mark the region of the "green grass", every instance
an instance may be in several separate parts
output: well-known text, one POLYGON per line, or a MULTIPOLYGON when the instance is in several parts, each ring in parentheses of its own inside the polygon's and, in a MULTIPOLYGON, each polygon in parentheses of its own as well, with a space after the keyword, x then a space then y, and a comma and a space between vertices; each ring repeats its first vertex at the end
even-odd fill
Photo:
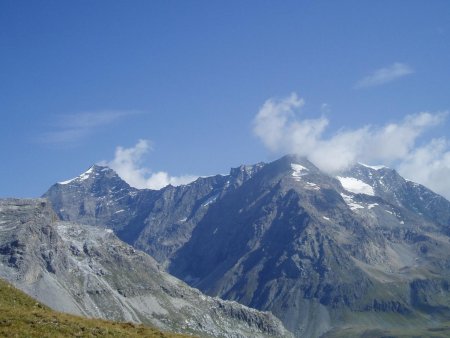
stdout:
POLYGON ((57 312, 43 305, 6 282, 0 279, 0 337, 147 337, 176 338, 189 337, 179 334, 165 333, 153 328, 142 325, 127 323, 85 318, 57 312))

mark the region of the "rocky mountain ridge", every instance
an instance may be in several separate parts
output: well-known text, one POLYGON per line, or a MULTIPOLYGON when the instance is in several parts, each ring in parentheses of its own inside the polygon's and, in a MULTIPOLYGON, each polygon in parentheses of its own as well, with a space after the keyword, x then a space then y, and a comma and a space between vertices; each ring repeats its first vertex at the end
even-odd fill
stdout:
POLYGON ((25 200, 9 199, 0 201, 0 276, 43 303, 57 310, 74 314, 106 319, 150 324, 165 330, 188 333, 208 337, 269 337, 290 336, 279 321, 269 313, 263 313, 236 303, 206 296, 164 272, 154 259, 117 239, 112 230, 60 221, 46 199, 25 200))
MULTIPOLYGON (((450 314, 450 296, 448 287, 450 280, 450 202, 420 185, 403 179, 395 170, 358 164, 334 177, 325 174, 306 159, 293 156, 286 156, 274 162, 232 169, 229 175, 202 178, 186 186, 165 188, 158 191, 125 189, 128 200, 118 209, 113 204, 122 200, 97 190, 97 173, 80 182, 73 181, 69 184, 56 184, 45 194, 54 204, 56 212, 64 219, 76 221, 87 215, 79 210, 90 210, 93 221, 88 223, 112 228, 122 239, 155 257, 171 273, 208 294, 236 301, 259 309, 272 311, 297 337, 317 337, 335 328, 365 325, 369 328, 385 328, 436 325, 450 314), (104 212, 104 204, 112 206, 104 212), (120 217, 122 226, 116 226, 120 217)), ((101 173, 105 168, 92 170, 101 173)))
POLYGON ((252 166, 242 166, 231 170, 230 175, 219 175, 197 179, 193 184, 176 187, 168 186, 160 190, 138 189, 132 188, 111 169, 103 166, 95 165, 79 176, 73 179, 53 185, 43 196, 51 201, 55 211, 62 220, 75 220, 80 223, 106 227, 114 230, 121 239, 148 253, 160 263, 166 265, 169 257, 187 241, 194 227, 204 216, 210 206, 228 192, 238 188, 246 180, 262 168, 263 163, 252 166), (148 230, 151 222, 151 231, 148 230))

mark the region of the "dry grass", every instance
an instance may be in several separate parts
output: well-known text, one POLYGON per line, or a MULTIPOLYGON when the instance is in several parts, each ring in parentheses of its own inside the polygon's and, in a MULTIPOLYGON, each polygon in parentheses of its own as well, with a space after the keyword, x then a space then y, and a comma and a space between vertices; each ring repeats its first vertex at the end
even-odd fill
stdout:
POLYGON ((4 281, 0 279, 0 337, 147 337, 174 338, 189 337, 179 334, 165 333, 150 327, 129 323, 124 323, 93 319, 89 319, 53 311, 4 281))

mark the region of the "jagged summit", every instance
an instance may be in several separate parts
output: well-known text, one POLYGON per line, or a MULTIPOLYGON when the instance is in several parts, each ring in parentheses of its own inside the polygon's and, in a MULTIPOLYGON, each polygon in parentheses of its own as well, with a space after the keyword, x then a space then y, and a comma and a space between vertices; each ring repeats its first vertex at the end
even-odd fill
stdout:
POLYGON ((117 175, 112 169, 106 166, 102 166, 100 165, 94 164, 87 170, 78 176, 74 178, 67 180, 59 182, 56 184, 65 185, 70 184, 76 182, 81 182, 90 179, 107 174, 112 175, 116 174, 117 175))
POLYGON ((356 165, 360 165, 373 170, 390 169, 386 166, 382 165, 370 165, 359 162, 357 163, 356 164, 356 165))
POLYGON ((148 253, 173 274, 206 293, 237 301, 259 309, 272 311, 297 336, 317 337, 331 329, 355 325, 362 321, 383 326, 388 318, 394 317, 406 325, 427 325, 429 319, 423 311, 425 293, 430 298, 433 289, 448 296, 434 300, 432 309, 446 308, 450 317, 450 294, 445 288, 446 283, 450 284, 450 202, 421 185, 406 180, 393 169, 356 164, 335 177, 322 171, 304 157, 287 155, 273 162, 242 166, 230 170, 230 175, 205 177, 185 186, 165 188, 157 191, 132 189, 128 186, 118 191, 100 177, 52 187, 45 195, 51 199, 57 213, 61 218, 111 228, 123 240, 148 253))
POLYGON ((290 170, 291 164, 297 164, 301 165, 306 168, 313 171, 319 171, 319 169, 306 157, 293 154, 288 154, 268 164, 275 166, 280 170, 290 170))

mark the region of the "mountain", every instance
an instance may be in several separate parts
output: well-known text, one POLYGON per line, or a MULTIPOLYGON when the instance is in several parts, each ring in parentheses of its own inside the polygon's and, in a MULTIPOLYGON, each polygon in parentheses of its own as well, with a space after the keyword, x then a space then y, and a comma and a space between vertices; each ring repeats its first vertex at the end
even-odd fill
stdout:
MULTIPOLYGON (((136 199, 122 205, 123 209, 111 208, 110 217, 93 217, 95 221, 87 223, 111 228, 125 241, 151 254, 171 273, 210 295, 232 300, 262 310, 268 310, 281 319, 287 329, 299 337, 316 337, 345 328, 357 330, 432 327, 447 319, 450 314, 450 202, 421 185, 403 179, 395 170, 358 164, 334 177, 324 173, 305 158, 286 156, 276 161, 232 169, 229 175, 202 178, 186 186, 164 188, 158 191, 127 189, 122 193, 136 199), (117 227, 116 212, 124 219, 123 226, 117 227), (144 205, 142 200, 151 201, 144 205)), ((88 200, 94 206, 116 203, 105 193, 96 194, 96 183, 105 168, 95 167, 85 180, 83 175, 67 184, 56 184, 45 194, 53 203, 58 214, 65 219, 76 221, 85 216, 79 211, 88 200), (70 206, 74 207, 71 213, 62 213, 70 206)))
POLYGON ((53 185, 43 196, 51 201, 55 211, 62 220, 72 220, 80 223, 101 226, 112 229, 123 240, 148 253, 160 263, 166 265, 169 258, 188 241, 194 228, 207 212, 210 206, 228 192, 235 189, 260 169, 264 164, 258 164, 254 166, 243 166, 232 170, 231 174, 227 176, 217 175, 212 177, 200 178, 193 184, 178 187, 168 186, 160 190, 136 189, 131 187, 124 181, 110 168, 101 166, 95 165, 79 176, 73 179, 53 185))
POLYGON ((148 255, 135 249, 121 241, 109 229, 59 221, 46 199, 19 200, 18 199, 0 200, 0 276, 39 301, 58 311, 91 317, 148 324, 166 330, 196 334, 202 336, 227 337, 251 337, 289 336, 279 321, 269 313, 263 313, 235 303, 205 296, 198 291, 162 271, 159 265, 148 255))
POLYGON ((450 205, 449 201, 420 184, 404 179, 394 170, 384 167, 373 167, 362 164, 358 164, 343 173, 343 174, 361 181, 373 188, 373 194, 382 198, 389 203, 408 210, 423 217, 429 221, 439 224, 447 233, 450 229, 450 205))

